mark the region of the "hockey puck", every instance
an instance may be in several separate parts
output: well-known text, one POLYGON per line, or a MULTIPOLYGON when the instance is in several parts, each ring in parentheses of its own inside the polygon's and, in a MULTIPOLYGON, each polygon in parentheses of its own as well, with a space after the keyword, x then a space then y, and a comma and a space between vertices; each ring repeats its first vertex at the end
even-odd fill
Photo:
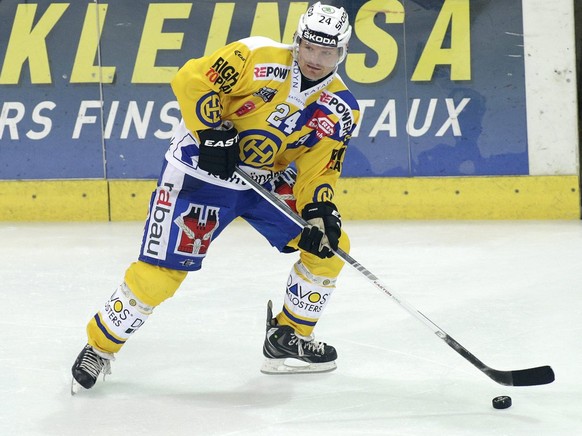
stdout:
POLYGON ((493 408, 498 409, 505 409, 509 408, 512 404, 512 402, 511 397, 507 396, 498 396, 494 398, 493 398, 492 402, 493 408))

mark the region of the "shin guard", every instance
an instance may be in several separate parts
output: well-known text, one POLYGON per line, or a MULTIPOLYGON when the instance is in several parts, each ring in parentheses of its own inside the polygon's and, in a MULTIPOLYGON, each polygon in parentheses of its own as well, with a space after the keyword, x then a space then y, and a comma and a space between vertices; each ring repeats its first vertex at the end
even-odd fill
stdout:
POLYGON ((293 267, 290 273, 287 284, 283 310, 276 318, 279 324, 292 326, 297 334, 303 336, 310 336, 314 328, 329 300, 332 293, 335 288, 336 279, 313 275, 309 271, 299 260, 293 267))
POLYGON ((133 293, 125 283, 122 283, 106 303, 102 309, 97 312, 87 325, 88 343, 92 346, 101 351, 109 353, 115 353, 120 349, 129 337, 143 325, 153 310, 153 307, 142 303, 133 293))

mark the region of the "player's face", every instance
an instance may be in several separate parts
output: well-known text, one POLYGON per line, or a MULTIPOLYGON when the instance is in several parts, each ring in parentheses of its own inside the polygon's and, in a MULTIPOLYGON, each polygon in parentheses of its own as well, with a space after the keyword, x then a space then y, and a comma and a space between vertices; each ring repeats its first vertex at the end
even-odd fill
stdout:
POLYGON ((335 68, 339 60, 339 49, 337 48, 320 46, 300 39, 297 57, 297 61, 301 70, 302 74, 310 80, 318 80, 330 74, 335 68))

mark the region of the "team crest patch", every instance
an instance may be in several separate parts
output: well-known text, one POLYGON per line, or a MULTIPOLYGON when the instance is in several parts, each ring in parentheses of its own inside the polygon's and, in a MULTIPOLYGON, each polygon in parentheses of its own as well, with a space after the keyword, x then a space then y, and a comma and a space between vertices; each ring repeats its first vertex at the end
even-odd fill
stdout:
POLYGON ((333 201, 334 195, 334 191, 330 184, 323 184, 318 186, 315 191, 312 200, 314 202, 333 201))
POLYGON ((196 112, 199 119, 210 128, 214 128, 219 126, 221 122, 221 118, 222 106, 218 94, 215 92, 211 92, 201 97, 196 106, 196 112))
POLYGON ((176 254, 195 256, 204 256, 206 253, 212 239, 213 234, 219 226, 219 221, 218 214, 219 208, 200 205, 195 204, 191 204, 188 210, 174 220, 175 224, 179 227, 180 231, 177 240, 177 244, 175 250, 176 254))

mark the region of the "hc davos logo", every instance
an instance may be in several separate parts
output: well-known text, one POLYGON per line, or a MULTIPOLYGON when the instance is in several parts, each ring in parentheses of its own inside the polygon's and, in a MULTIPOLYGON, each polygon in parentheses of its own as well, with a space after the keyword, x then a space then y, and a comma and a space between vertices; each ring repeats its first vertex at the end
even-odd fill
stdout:
POLYGON ((248 165, 257 166, 263 166, 271 164, 276 153, 279 149, 281 145, 281 140, 277 136, 270 132, 258 129, 256 130, 248 130, 240 134, 240 141, 239 143, 244 157, 243 160, 248 165))
POLYGON ((211 92, 201 97, 196 106, 196 112, 199 119, 206 125, 211 128, 219 127, 221 121, 220 115, 222 111, 221 103, 217 93, 215 92, 211 92))

